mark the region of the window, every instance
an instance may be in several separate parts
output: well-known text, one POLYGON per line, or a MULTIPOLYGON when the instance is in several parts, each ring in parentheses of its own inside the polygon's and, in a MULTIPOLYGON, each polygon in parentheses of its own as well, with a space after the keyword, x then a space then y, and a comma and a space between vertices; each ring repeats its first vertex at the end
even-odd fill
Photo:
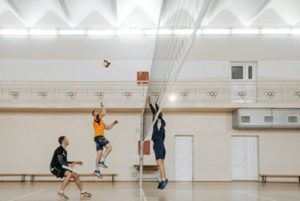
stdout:
POLYGON ((248 66, 248 78, 249 80, 253 79, 253 67, 252 66, 248 66))
POLYGON ((298 121, 298 117, 296 116, 288 116, 288 123, 297 123, 298 121))
POLYGON ((244 81, 256 80, 256 68, 257 64, 256 62, 244 61, 238 62, 234 62, 232 61, 230 66, 231 70, 230 72, 231 80, 244 81))
POLYGON ((264 122, 267 123, 272 123, 273 121, 273 116, 264 116, 264 122))
POLYGON ((232 79, 243 79, 243 66, 232 66, 232 79))
POLYGON ((241 116, 241 122, 244 123, 250 123, 250 116, 241 116))

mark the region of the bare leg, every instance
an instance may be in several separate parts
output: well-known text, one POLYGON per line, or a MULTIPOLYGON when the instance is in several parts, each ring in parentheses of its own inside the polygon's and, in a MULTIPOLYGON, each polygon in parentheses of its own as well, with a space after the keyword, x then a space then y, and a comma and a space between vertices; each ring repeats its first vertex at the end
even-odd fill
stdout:
POLYGON ((159 168, 160 175, 160 179, 162 180, 166 178, 165 170, 164 161, 165 160, 159 159, 157 160, 156 161, 159 168))
POLYGON ((72 177, 74 180, 77 186, 80 191, 81 198, 82 197, 89 197, 87 198, 91 197, 91 194, 85 191, 84 191, 82 183, 80 180, 79 175, 76 173, 72 173, 72 177))
POLYGON ((101 160, 104 161, 110 153, 112 150, 112 146, 110 143, 105 146, 105 150, 103 152, 101 160))
POLYGON ((78 174, 74 173, 72 173, 71 177, 74 179, 77 186, 81 193, 83 191, 83 187, 78 174))
POLYGON ((70 171, 66 171, 65 173, 65 177, 62 184, 61 183, 60 191, 62 191, 63 192, 70 181, 72 174, 70 171))
POLYGON ((166 179, 166 175, 165 168, 164 159, 160 160, 162 161, 162 170, 163 174, 162 174, 164 178, 162 179, 166 179))
POLYGON ((95 170, 98 170, 99 166, 100 165, 98 165, 101 158, 101 156, 103 152, 102 150, 98 150, 97 153, 95 164, 95 170))

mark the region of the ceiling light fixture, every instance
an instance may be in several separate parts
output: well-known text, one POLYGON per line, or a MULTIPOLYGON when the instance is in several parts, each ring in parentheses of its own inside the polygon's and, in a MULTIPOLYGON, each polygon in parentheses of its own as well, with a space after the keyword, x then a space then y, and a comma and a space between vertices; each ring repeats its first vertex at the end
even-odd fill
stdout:
POLYGON ((202 32, 202 34, 207 35, 227 35, 231 33, 231 30, 229 29, 203 29, 202 32))
POLYGON ((260 30, 258 29, 232 29, 232 34, 243 35, 255 35, 260 33, 260 30))
POLYGON ((59 32, 55 29, 33 29, 29 30, 29 35, 34 36, 56 36, 58 33, 59 32))
POLYGON ((65 35, 70 36, 81 36, 86 34, 86 30, 82 29, 62 29, 58 31, 58 34, 60 35, 67 36, 65 35))
POLYGON ((27 36, 28 34, 28 30, 26 29, 1 29, 0 31, 0 35, 7 36, 27 36))
POLYGON ((115 35, 115 31, 113 30, 103 30, 89 29, 91 30, 87 30, 87 35, 92 36, 111 36, 115 35))
POLYGON ((290 34, 290 29, 280 29, 268 28, 264 28, 262 29, 261 30, 261 34, 266 35, 285 35, 290 34))

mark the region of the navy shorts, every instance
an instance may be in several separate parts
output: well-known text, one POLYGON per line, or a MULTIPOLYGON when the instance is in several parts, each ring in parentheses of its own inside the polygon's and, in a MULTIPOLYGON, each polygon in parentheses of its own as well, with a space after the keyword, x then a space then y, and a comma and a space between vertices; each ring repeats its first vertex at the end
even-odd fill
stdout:
POLYGON ((102 150, 103 150, 103 146, 104 148, 107 144, 111 143, 104 137, 100 136, 99 137, 95 137, 94 140, 96 144, 96 149, 97 151, 102 150))
POLYGON ((163 161, 165 158, 166 154, 165 145, 164 147, 164 142, 160 140, 157 140, 153 141, 154 145, 153 143, 153 148, 155 155, 156 160, 162 159, 163 161))

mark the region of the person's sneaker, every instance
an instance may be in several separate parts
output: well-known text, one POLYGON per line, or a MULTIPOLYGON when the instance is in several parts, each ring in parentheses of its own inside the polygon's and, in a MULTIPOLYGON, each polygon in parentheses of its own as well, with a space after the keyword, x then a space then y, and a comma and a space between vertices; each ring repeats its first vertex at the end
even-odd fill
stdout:
POLYGON ((104 161, 100 161, 99 164, 100 167, 104 168, 108 168, 108 167, 105 163, 104 161))
POLYGON ((70 198, 63 193, 62 192, 58 192, 58 195, 62 198, 66 200, 70 200, 68 199, 70 198))
POLYGON ((94 173, 97 177, 102 178, 102 176, 99 170, 95 170, 94 173))
POLYGON ((160 189, 162 185, 162 181, 160 181, 158 185, 157 189, 160 189))
POLYGON ((90 198, 92 195, 93 194, 86 192, 84 192, 80 194, 82 198, 83 197, 86 198, 90 198))
POLYGON ((163 181, 162 182, 160 189, 162 190, 166 187, 168 183, 168 179, 166 179, 163 181))

